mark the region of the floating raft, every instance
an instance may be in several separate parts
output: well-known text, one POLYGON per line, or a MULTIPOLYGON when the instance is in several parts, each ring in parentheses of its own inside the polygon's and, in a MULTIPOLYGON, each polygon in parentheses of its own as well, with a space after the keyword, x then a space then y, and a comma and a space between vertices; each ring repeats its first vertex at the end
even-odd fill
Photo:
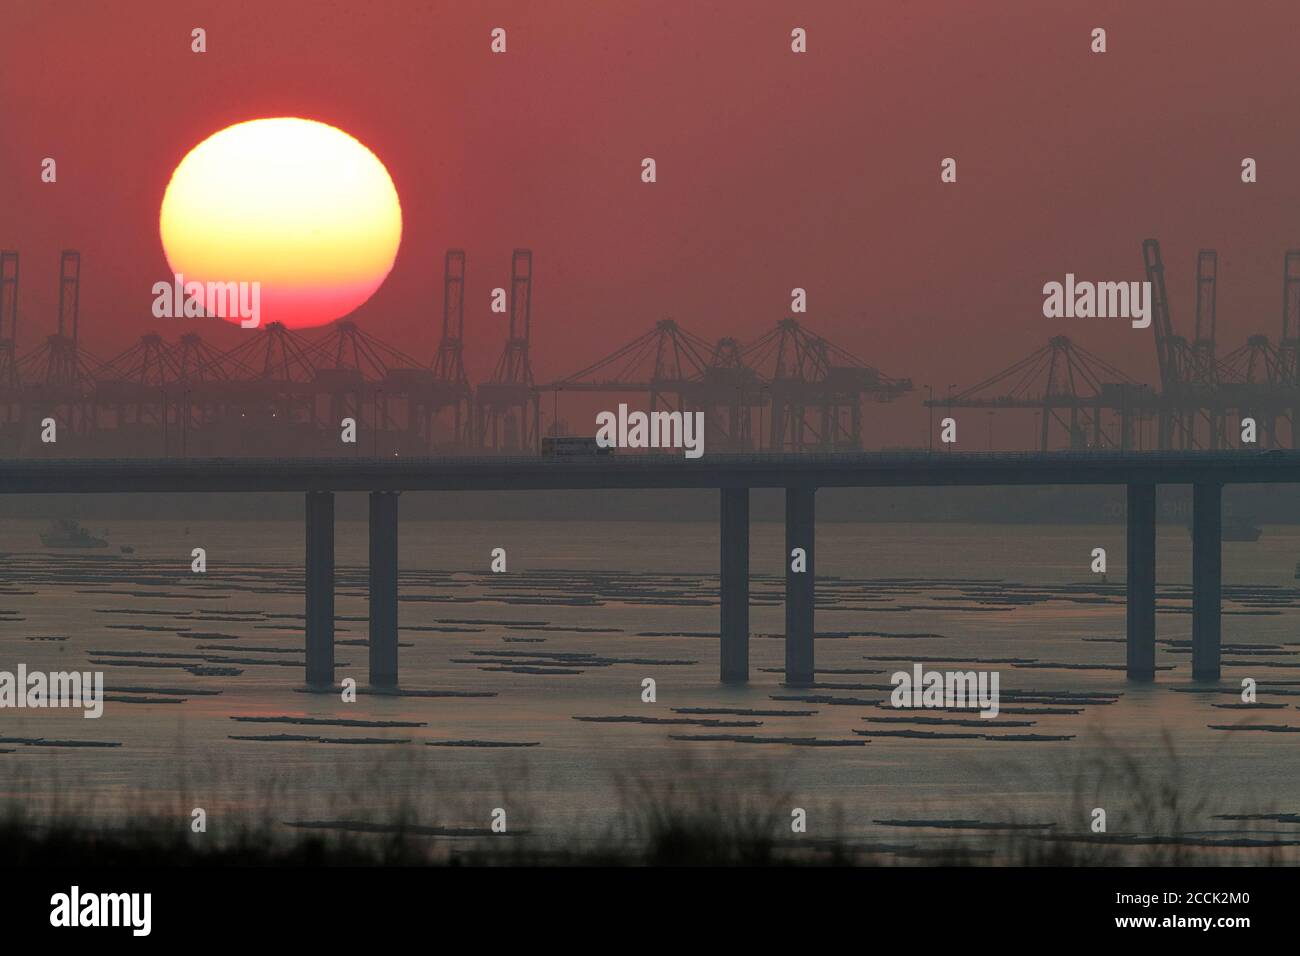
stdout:
POLYGON ((494 748, 525 748, 541 746, 539 741, 503 741, 471 740, 451 740, 425 741, 425 746, 440 747, 494 748))
POLYGON ((457 837, 511 836, 525 834, 525 830, 518 830, 496 833, 489 828, 467 827, 433 826, 410 824, 385 824, 360 821, 340 820, 342 821, 283 821, 284 825, 300 829, 333 830, 357 833, 457 837))
MULTIPOLYGON (((1091 664, 1081 663, 1047 662, 1040 661, 1033 663, 1018 663, 1011 666, 1021 669, 1050 669, 1114 671, 1122 672, 1127 670, 1127 664, 1091 664)), ((1153 670, 1160 671, 1169 671, 1175 669, 1175 665, 1156 665, 1153 670)))
POLYGON ((990 664, 1029 664, 1039 662, 1034 658, 985 658, 965 656, 918 656, 896 655, 864 655, 864 659, 885 662, 922 663, 949 664, 955 665, 967 663, 990 664))
POLYGON ((848 697, 836 697, 829 695, 768 695, 772 700, 844 706, 875 706, 881 704, 880 700, 848 697))
POLYGON ((909 729, 890 730, 877 728, 866 730, 854 729, 850 732, 858 735, 870 737, 894 737, 918 739, 983 739, 983 734, 954 731, 936 731, 909 729))
POLYGON ((674 718, 647 716, 575 716, 571 719, 585 722, 602 723, 629 723, 659 725, 688 725, 718 727, 761 727, 764 722, 756 720, 727 720, 703 718, 690 718, 684 717, 674 718))
POLYGON ((1269 703, 1258 702, 1254 703, 1212 703, 1210 706, 1214 708, 1240 710, 1275 709, 1285 709, 1288 705, 1280 703, 1269 703))
POLYGON ((1277 733, 1300 733, 1300 726, 1260 724, 1250 725, 1206 725, 1211 729, 1223 731, 1255 731, 1277 733))
MULTIPOLYGON (((817 668, 817 674, 838 675, 874 675, 886 673, 884 669, 872 668, 843 667, 845 668, 817 668)), ((785 667, 763 667, 757 669, 761 673, 770 673, 785 674, 785 667)))
MULTIPOLYGON (((1017 716, 1068 716, 1080 714, 1084 712, 1081 708, 999 706, 999 715, 1007 714, 1017 716)), ((884 709, 901 713, 922 713, 938 711, 942 713, 957 714, 967 713, 972 714, 980 714, 980 709, 976 707, 964 707, 897 708, 886 702, 879 702, 877 706, 884 709)))
MULTIPOLYGON (((357 691, 358 695, 364 695, 423 698, 490 698, 498 696, 497 692, 491 691, 430 690, 412 689, 389 689, 369 687, 363 689, 359 687, 357 691)), ((334 695, 338 691, 335 687, 319 688, 309 688, 293 688, 296 693, 327 694, 334 695)))
POLYGON ((375 738, 371 737, 331 738, 309 735, 280 734, 276 735, 229 735, 227 739, 258 742, 307 742, 329 744, 393 745, 408 744, 412 741, 408 738, 375 738))
POLYGON ((221 690, 201 688, 182 688, 124 685, 112 685, 106 687, 105 691, 109 693, 147 695, 190 696, 216 696, 222 694, 221 690))
POLYGON ((863 746, 869 741, 854 739, 825 739, 809 737, 765 737, 749 735, 717 734, 671 734, 669 739, 690 742, 730 742, 760 744, 782 744, 800 746, 829 747, 834 746, 863 746))
POLYGON ((699 660, 687 659, 666 659, 631 657, 617 657, 603 656, 585 652, 556 652, 498 649, 494 650, 470 650, 470 654, 478 658, 487 658, 493 661, 505 659, 522 664, 538 666, 545 666, 552 662, 577 666, 603 666, 621 664, 631 664, 649 666, 688 666, 698 664, 699 660))
POLYGON ((1300 813, 1283 812, 1283 813, 1215 814, 1213 819, 1218 819, 1234 821, 1262 821, 1300 824, 1300 813))
POLYGON ((1047 830, 1055 827, 1056 823, 1013 823, 958 819, 948 820, 935 820, 879 819, 870 821, 876 825, 899 827, 974 830, 1011 831, 1038 830, 1047 830))
MULTIPOLYGON (((1233 696, 1240 696, 1241 689, 1230 687, 1169 687, 1168 690, 1180 693, 1203 694, 1215 694, 1233 696)), ((1300 690, 1287 688, 1278 686, 1289 682, 1275 681, 1269 681, 1267 687, 1261 685, 1257 687, 1257 692, 1281 696, 1300 696, 1300 690)))
POLYGON ((251 716, 233 715, 229 718, 235 721, 257 723, 282 723, 315 726, 334 726, 380 728, 414 728, 428 726, 425 722, 414 721, 376 720, 337 718, 304 717, 283 715, 277 716, 251 716))
POLYGON ((765 717, 800 716, 809 716, 817 714, 816 710, 773 710, 741 708, 733 708, 719 707, 715 708, 697 707, 678 707, 672 709, 674 713, 709 715, 731 715, 765 717))
POLYGON ((863 717, 862 720, 874 723, 905 723, 931 725, 946 725, 966 727, 1028 727, 1035 726, 1037 722, 1032 720, 1012 721, 1002 721, 995 718, 986 719, 982 718, 971 719, 921 716, 893 716, 891 717, 863 717))
POLYGON ((1098 843, 1131 846, 1160 846, 1164 845, 1215 848, 1250 848, 1300 846, 1300 840, 1283 840, 1279 839, 1265 840, 1250 838, 1234 838, 1220 839, 1179 835, 1161 836, 1153 836, 1122 834, 1103 834, 1073 835, 1062 833, 1051 836, 1053 840, 1081 843, 1098 843))
POLYGON ((75 740, 40 738, 0 737, 0 744, 18 744, 31 747, 97 748, 114 748, 122 746, 121 742, 84 740, 75 740))

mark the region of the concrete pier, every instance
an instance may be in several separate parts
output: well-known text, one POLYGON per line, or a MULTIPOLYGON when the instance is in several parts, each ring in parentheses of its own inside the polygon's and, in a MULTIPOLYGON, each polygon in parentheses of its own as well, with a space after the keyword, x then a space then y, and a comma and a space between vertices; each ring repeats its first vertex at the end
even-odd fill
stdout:
POLYGON ((1129 484, 1127 490, 1127 561, 1126 566, 1127 588, 1127 676, 1129 680, 1149 682, 1155 679, 1155 630, 1156 486, 1152 484, 1129 484))
POLYGON ((1218 681, 1221 675, 1221 587, 1222 565, 1222 485, 1215 483, 1196 483, 1193 490, 1193 516, 1192 539, 1193 554, 1192 645, 1192 663, 1193 679, 1218 681))
POLYGON ((786 601, 785 612, 785 683, 792 686, 809 686, 815 681, 815 627, 814 623, 815 591, 814 547, 815 543, 815 488, 787 488, 785 520, 786 601), (802 571, 794 571, 792 555, 795 549, 802 549, 806 556, 806 568, 802 571))
POLYGON ((375 687, 397 687, 398 680, 398 494, 390 492, 372 492, 369 497, 369 683, 375 687))
POLYGON ((721 492, 720 549, 720 590, 721 680, 725 683, 747 683, 749 674, 749 490, 745 488, 723 487, 721 492))
POLYGON ((330 685, 334 678, 334 496, 332 492, 313 491, 306 494, 306 591, 305 611, 306 677, 308 685, 330 685))

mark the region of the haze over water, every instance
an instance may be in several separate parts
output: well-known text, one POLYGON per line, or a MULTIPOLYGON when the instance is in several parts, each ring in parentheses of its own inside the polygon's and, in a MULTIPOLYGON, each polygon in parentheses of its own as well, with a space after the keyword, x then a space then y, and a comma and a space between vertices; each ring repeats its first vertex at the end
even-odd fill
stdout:
MULTIPOLYGON (((338 678, 355 677, 363 692, 355 704, 302 692, 302 666, 244 665, 240 676, 198 676, 177 667, 145 668, 139 661, 202 663, 161 656, 178 653, 289 661, 302 660, 302 522, 108 521, 109 549, 52 551, 40 547, 45 521, 17 520, 0 526, 0 669, 104 670, 106 685, 220 690, 173 704, 106 703, 102 720, 85 720, 79 710, 0 710, 0 736, 122 742, 112 750, 20 746, 0 755, 4 794, 28 805, 69 805, 108 819, 149 808, 206 807, 214 830, 226 812, 272 813, 277 819, 387 819, 403 800, 417 804, 418 823, 484 827, 494 807, 507 807, 512 826, 569 837, 614 823, 620 812, 617 776, 693 777, 762 796, 773 788, 811 813, 810 834, 838 807, 844 831, 854 837, 899 842, 915 836, 872 820, 938 818, 1047 822, 1083 830, 1074 799, 1107 808, 1111 832, 1135 832, 1131 793, 1085 768, 1120 751, 1155 775, 1169 769, 1164 736, 1172 738, 1184 787, 1210 800, 1197 830, 1241 834, 1243 826, 1210 813, 1299 812, 1300 755, 1294 734, 1212 731, 1207 724, 1299 724, 1292 696, 1259 695, 1286 708, 1252 713, 1210 707, 1238 696, 1174 692, 1190 685, 1190 656, 1158 644, 1156 686, 1129 685, 1122 672, 943 662, 925 665, 940 670, 996 669, 1003 690, 1118 692, 1117 703, 1084 706, 1078 715, 1017 717, 1005 713, 994 721, 1033 720, 1035 725, 1006 732, 1075 735, 1066 742, 1002 742, 873 736, 861 747, 671 741, 670 734, 743 734, 847 740, 857 730, 898 728, 861 719, 895 714, 875 706, 773 701, 772 695, 809 694, 888 701, 887 691, 782 688, 783 633, 783 526, 759 521, 751 527, 751 682, 742 689, 718 684, 717 523, 404 521, 400 527, 402 688, 496 692, 483 698, 378 697, 366 694, 366 646, 337 645, 338 678), (815 710, 814 716, 708 718, 763 721, 750 728, 579 722, 573 716, 683 717, 674 707, 815 710), (563 663, 569 674, 482 670, 521 653, 696 663, 563 663), (376 729, 233 721, 230 717, 278 715, 427 722, 425 727, 376 729), (396 745, 239 741, 229 735, 281 734, 408 739, 396 745), (537 742, 530 748, 424 747, 425 740, 537 742), (491 550, 507 550, 509 573, 487 574, 491 550), (193 547, 207 549, 207 574, 188 572, 193 547), (640 701, 645 676, 657 681, 657 703, 640 701), (111 656, 113 652, 158 652, 158 657, 111 656)), ((916 658, 994 658, 1123 665, 1124 644, 1082 638, 1124 638, 1124 527, 822 523, 817 527, 818 631, 943 635, 939 637, 823 636, 816 645, 819 682, 882 684, 916 658), (1107 548, 1109 592, 1087 568, 1094 547, 1107 548), (832 674, 844 668, 877 668, 880 674, 832 674)), ((1296 661, 1300 528, 1268 525, 1260 542, 1224 544, 1224 644, 1283 644, 1267 661, 1296 661)), ((1184 526, 1159 527, 1157 640, 1190 639, 1189 600, 1190 539, 1184 526)), ((337 523, 337 642, 365 640, 367 532, 365 522, 337 523)), ((1300 669, 1226 664, 1221 688, 1239 687, 1241 678, 1296 680, 1300 669)))

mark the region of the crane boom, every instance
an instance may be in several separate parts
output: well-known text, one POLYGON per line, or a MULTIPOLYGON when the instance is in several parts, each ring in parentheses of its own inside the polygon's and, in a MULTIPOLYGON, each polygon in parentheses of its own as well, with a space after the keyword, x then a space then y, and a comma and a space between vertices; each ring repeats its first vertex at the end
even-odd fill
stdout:
POLYGON ((446 252, 444 268, 444 285, 442 338, 444 342, 451 338, 458 342, 463 339, 464 312, 464 287, 465 251, 458 249, 451 249, 446 252), (454 323, 454 332, 450 331, 454 323))
POLYGON ((1151 306, 1158 364, 1162 387, 1167 395, 1177 390, 1181 384, 1181 373, 1178 367, 1177 346, 1169 310, 1163 264, 1158 239, 1145 239, 1142 245, 1146 277, 1151 289, 1151 306))
POLYGON ((17 386, 17 319, 19 260, 18 251, 0 251, 0 384, 10 387, 17 386))
POLYGON ((76 250, 63 250, 61 255, 58 322, 58 334, 63 337, 70 330, 70 338, 75 348, 78 338, 79 316, 79 290, 80 256, 76 250))
POLYGON ((1217 252, 1211 248, 1198 251, 1196 271, 1196 314, 1195 337, 1193 344, 1194 372, 1198 383, 1208 385, 1217 384, 1216 339, 1217 307, 1217 252))

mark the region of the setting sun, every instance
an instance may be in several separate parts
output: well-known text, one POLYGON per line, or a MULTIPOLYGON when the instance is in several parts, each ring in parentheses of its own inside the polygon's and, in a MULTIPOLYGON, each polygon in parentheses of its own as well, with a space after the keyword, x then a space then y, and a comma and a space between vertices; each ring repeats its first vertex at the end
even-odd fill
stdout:
POLYGON ((160 233, 168 265, 187 282, 260 282, 262 324, 279 321, 291 329, 318 326, 348 314, 368 299, 391 270, 401 238, 402 223, 399 197, 384 164, 359 140, 325 123, 297 118, 266 118, 231 125, 197 144, 177 166, 165 191, 160 214, 160 233))

